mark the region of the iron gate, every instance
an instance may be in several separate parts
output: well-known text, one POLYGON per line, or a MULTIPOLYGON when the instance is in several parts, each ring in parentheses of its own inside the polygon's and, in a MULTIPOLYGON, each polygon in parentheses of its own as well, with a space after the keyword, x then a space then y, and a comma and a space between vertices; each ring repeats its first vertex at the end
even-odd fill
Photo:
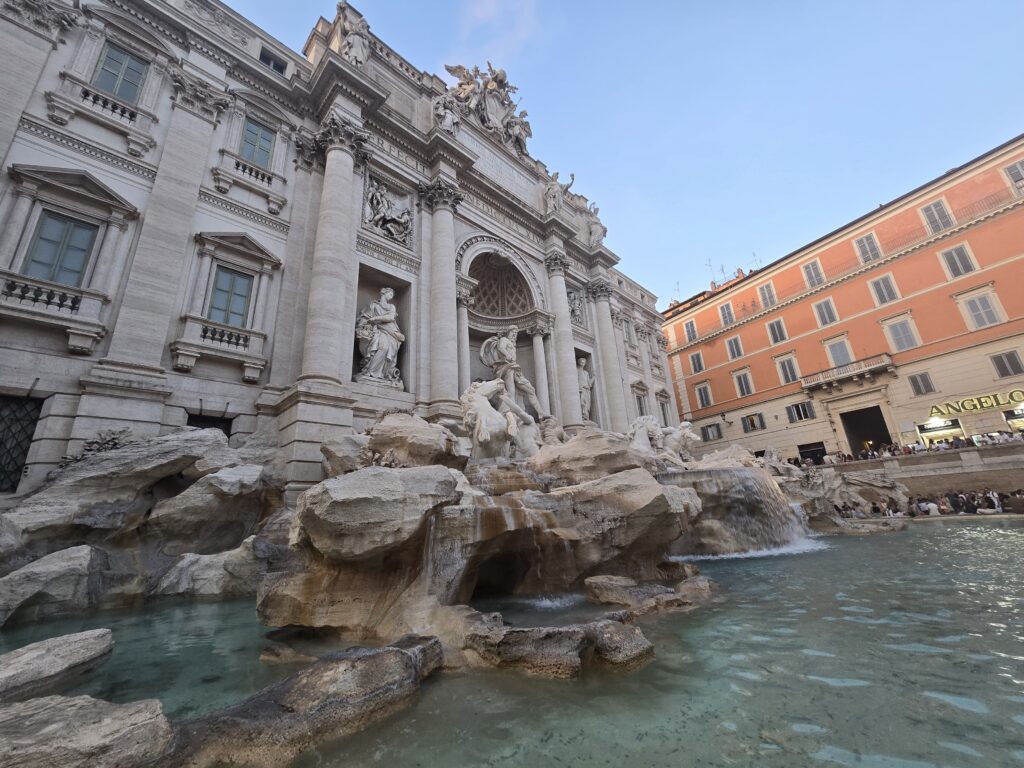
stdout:
POLYGON ((24 397, 0 396, 0 492, 15 492, 18 486, 41 410, 42 400, 24 397))

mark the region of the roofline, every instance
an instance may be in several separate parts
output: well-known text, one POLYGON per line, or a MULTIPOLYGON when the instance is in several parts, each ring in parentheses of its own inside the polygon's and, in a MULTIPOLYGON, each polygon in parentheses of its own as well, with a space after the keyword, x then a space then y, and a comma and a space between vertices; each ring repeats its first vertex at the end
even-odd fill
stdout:
MULTIPOLYGON (((939 176, 932 179, 860 216, 754 271, 730 285, 729 290, 739 287, 751 279, 820 244, 878 214, 933 186, 975 164, 1006 149, 1015 143, 1024 140, 1024 133, 1021 133, 964 163, 947 171, 939 176)), ((661 314, 666 321, 685 310, 680 307, 689 308, 689 303, 698 299, 704 291, 696 294, 686 301, 663 310, 661 314)), ((718 292, 712 290, 712 295, 718 292)))

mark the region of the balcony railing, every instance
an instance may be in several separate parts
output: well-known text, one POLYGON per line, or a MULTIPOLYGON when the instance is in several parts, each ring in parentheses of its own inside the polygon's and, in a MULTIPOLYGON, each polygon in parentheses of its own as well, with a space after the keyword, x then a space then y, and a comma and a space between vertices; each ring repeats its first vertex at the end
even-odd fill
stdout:
POLYGON ((11 317, 23 322, 59 328, 64 331, 69 351, 75 354, 91 354, 99 340, 105 335, 106 329, 101 320, 102 309, 108 300, 105 295, 95 290, 62 285, 0 269, 0 317, 11 317))
POLYGON ((42 283, 29 282, 14 278, 4 278, 0 294, 6 299, 12 299, 20 303, 38 304, 58 312, 66 311, 70 314, 77 313, 82 301, 81 293, 59 288, 42 283))
MULTIPOLYGON (((953 211, 953 224, 941 231, 931 232, 921 225, 897 238, 889 239, 879 244, 884 256, 879 261, 898 256, 955 228, 968 225, 1024 197, 1024 193, 1016 194, 1008 189, 980 199, 953 211)), ((769 306, 764 306, 755 298, 749 304, 733 302, 733 320, 724 324, 720 319, 710 324, 702 324, 695 339, 684 341, 679 347, 686 346, 737 324, 769 308, 814 290, 819 290, 822 285, 854 273, 875 262, 864 262, 855 256, 841 262, 830 266, 825 275, 825 281, 820 285, 808 288, 802 280, 786 285, 775 285, 776 302, 769 306)), ((700 302, 706 304, 718 300, 721 295, 713 293, 700 302)))
POLYGON ((808 389, 818 386, 823 386, 838 382, 845 379, 851 379, 883 370, 889 370, 893 368, 892 358, 889 354, 885 353, 835 367, 801 378, 801 384, 803 388, 808 389))

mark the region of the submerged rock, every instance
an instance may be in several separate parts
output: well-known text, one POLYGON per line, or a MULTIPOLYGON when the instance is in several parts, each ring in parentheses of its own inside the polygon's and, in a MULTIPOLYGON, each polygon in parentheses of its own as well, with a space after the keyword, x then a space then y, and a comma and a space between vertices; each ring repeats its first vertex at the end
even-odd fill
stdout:
POLYGON ((113 647, 112 631, 108 629, 96 629, 36 642, 0 656, 0 702, 14 702, 37 696, 67 684, 109 657, 113 647))
POLYGON ((97 604, 99 591, 99 572, 103 555, 91 547, 82 545, 50 554, 0 578, 0 627, 12 620, 31 621, 83 611, 97 604))
POLYGON ((147 700, 125 704, 114 704, 85 696, 72 697, 51 696, 0 706, 0 764, 14 768, 132 768, 152 765, 166 750, 171 738, 171 729, 158 700, 147 700))
POLYGON ((626 577, 612 576, 593 576, 584 581, 587 599, 594 603, 630 606, 635 606, 656 595, 671 594, 675 591, 671 588, 657 583, 640 585, 634 580, 626 577))
POLYGON ((212 765, 242 765, 252 768, 281 768, 301 752, 329 738, 338 738, 355 732, 409 704, 418 692, 420 681, 436 669, 441 652, 437 637, 404 638, 393 646, 379 649, 358 648, 329 654, 300 672, 238 704, 184 723, 179 726, 172 751, 156 764, 160 768, 205 768, 212 765))

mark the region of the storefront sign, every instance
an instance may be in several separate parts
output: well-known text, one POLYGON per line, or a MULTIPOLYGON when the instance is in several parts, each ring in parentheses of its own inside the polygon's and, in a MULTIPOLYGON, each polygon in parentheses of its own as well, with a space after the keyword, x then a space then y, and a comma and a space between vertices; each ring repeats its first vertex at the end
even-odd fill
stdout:
POLYGON ((1006 393, 997 393, 979 396, 933 405, 930 410, 929 417, 946 417, 951 415, 998 408, 1016 404, 1024 403, 1024 389, 1016 389, 1006 393))

